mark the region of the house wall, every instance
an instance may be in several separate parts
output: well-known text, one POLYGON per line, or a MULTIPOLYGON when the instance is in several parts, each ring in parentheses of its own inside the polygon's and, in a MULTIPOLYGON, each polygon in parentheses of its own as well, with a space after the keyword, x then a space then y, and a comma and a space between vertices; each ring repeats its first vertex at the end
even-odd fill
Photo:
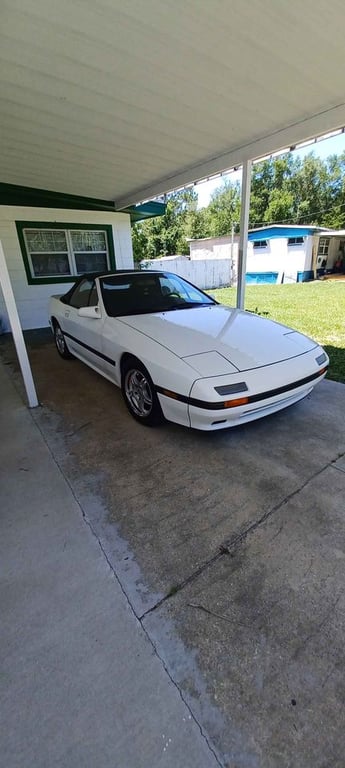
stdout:
POLYGON ((273 271, 278 273, 278 283, 283 277, 284 282, 296 282, 298 272, 302 272, 311 268, 312 246, 312 237, 309 236, 304 239, 303 245, 288 245, 288 241, 286 237, 268 239, 266 248, 254 248, 254 242, 248 242, 247 261, 246 272, 269 272, 273 271))
POLYGON ((146 269, 169 271, 179 275, 194 284, 201 289, 217 288, 218 287, 231 284, 231 266, 230 259, 208 258, 210 259, 197 259, 191 260, 185 257, 178 256, 174 259, 168 258, 156 259, 149 261, 142 262, 142 267, 146 269))
MULTIPOLYGON (((267 239, 267 246, 263 248, 254 248, 254 242, 249 240, 247 250, 247 260, 246 273, 257 273, 274 272, 278 273, 278 283, 283 278, 285 282, 297 282, 297 273, 312 269, 313 236, 306 236, 303 245, 288 245, 287 237, 267 239)), ((231 245, 231 236, 226 236, 215 238, 210 238, 190 242, 190 255, 193 263, 204 258, 215 259, 232 259, 232 273, 233 283, 237 282, 236 278, 238 254, 238 236, 235 235, 233 247, 231 245)))
MULTIPOLYGON (((68 283, 41 285, 28 285, 25 269, 15 224, 16 221, 25 221, 42 222, 111 225, 113 235, 116 269, 133 268, 132 240, 131 235, 130 216, 126 214, 107 212, 101 212, 22 207, 0 206, 0 235, 10 276, 21 323, 24 330, 48 326, 47 308, 49 299, 52 294, 65 293, 74 282, 68 283)), ((0 287, 0 330, 4 331, 9 330, 9 324, 2 294, 0 287)))

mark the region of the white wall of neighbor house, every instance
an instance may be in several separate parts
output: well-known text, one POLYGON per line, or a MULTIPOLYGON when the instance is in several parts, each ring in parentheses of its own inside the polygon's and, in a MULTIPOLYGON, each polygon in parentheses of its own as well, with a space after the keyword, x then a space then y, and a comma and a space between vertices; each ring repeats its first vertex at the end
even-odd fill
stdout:
MULTIPOLYGON (((23 330, 45 327, 49 324, 47 310, 49 298, 53 294, 66 293, 73 281, 69 282, 40 285, 30 285, 28 282, 15 223, 17 221, 47 222, 57 224, 104 225, 111 225, 115 255, 116 269, 133 268, 133 259, 130 218, 128 214, 45 208, 10 206, 0 206, 0 235, 10 276, 17 307, 23 330)), ((0 333, 9 330, 9 324, 2 294, 0 289, 0 333)))
POLYGON ((215 288, 232 284, 232 267, 230 259, 211 258, 207 259, 198 259, 192 260, 185 256, 176 256, 174 257, 163 257, 162 259, 146 260, 141 263, 143 268, 155 270, 169 271, 177 274, 194 284, 201 289, 215 288))
POLYGON ((266 246, 260 248, 253 242, 248 242, 247 261, 247 272, 276 272, 288 282, 296 282, 297 277, 297 273, 311 268, 312 238, 309 236, 304 238, 303 244, 288 245, 288 240, 286 237, 282 238, 273 238, 266 240, 266 246))
MULTIPOLYGON (((264 246, 257 245, 252 241, 248 241, 246 272, 251 273, 277 272, 279 283, 283 275, 286 282, 297 282, 297 273, 312 269, 313 245, 313 236, 305 236, 303 244, 288 245, 288 237, 266 239, 264 246)), ((232 244, 231 235, 190 241, 190 256, 193 263, 203 259, 225 259, 232 260, 232 281, 235 285, 236 279, 238 252, 238 235, 235 236, 232 244)))

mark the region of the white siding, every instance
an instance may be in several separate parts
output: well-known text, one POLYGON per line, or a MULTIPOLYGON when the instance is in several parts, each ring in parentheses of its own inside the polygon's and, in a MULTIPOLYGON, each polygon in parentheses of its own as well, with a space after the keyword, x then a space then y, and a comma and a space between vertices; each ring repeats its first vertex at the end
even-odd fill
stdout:
MULTIPOLYGON (((16 221, 22 221, 87 224, 111 225, 113 234, 116 269, 133 268, 133 262, 130 218, 128 214, 105 212, 98 212, 79 210, 64 210, 44 208, 0 206, 0 238, 2 242, 22 326, 24 330, 48 326, 47 306, 50 296, 54 293, 65 293, 72 283, 40 285, 28 285, 25 269, 15 224, 16 221)), ((0 331, 9 329, 8 319, 5 309, 2 293, 0 288, 0 331)))
POLYGON ((278 272, 278 276, 284 274, 284 280, 288 282, 296 282, 297 278, 297 272, 303 271, 311 268, 311 259, 312 237, 310 236, 304 238, 304 243, 300 245, 288 245, 288 241, 286 237, 268 239, 266 248, 254 248, 253 242, 248 242, 247 261, 246 272, 278 272))

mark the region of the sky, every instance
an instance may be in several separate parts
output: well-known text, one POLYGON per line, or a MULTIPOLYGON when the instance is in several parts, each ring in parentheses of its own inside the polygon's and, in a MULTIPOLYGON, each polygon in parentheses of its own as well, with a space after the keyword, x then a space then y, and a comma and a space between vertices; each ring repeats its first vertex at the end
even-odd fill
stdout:
MULTIPOLYGON (((330 138, 321 140, 302 148, 294 150, 292 154, 296 157, 304 158, 308 153, 312 152, 319 158, 324 159, 333 154, 339 155, 345 151, 345 132, 330 138)), ((241 171, 225 174, 221 177, 196 185, 195 190, 198 195, 198 209, 208 205, 212 192, 216 189, 222 186, 224 181, 229 180, 234 182, 241 179, 241 171)))

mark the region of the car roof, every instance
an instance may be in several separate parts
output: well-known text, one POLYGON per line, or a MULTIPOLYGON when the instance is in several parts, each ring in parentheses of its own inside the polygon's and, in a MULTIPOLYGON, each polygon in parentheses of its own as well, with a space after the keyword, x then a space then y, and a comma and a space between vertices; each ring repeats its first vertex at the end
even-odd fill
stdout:
MULTIPOLYGON (((103 277, 110 277, 119 275, 124 274, 129 274, 144 275, 148 273, 148 270, 131 269, 129 267, 128 269, 118 270, 113 270, 93 272, 84 273, 77 276, 75 280, 73 286, 73 290, 79 282, 85 279, 90 279, 92 280, 103 277)), ((149 270, 150 273, 157 274, 163 274, 162 270, 149 270)))
POLYGON ((163 270, 146 270, 132 269, 128 268, 128 269, 119 270, 115 270, 90 273, 86 273, 79 276, 78 280, 85 279, 83 278, 93 279, 105 277, 110 277, 119 275, 123 274, 140 275, 144 275, 149 273, 158 274, 163 274, 163 270))
POLYGON ((142 275, 153 274, 165 274, 160 270, 144 270, 132 269, 128 269, 120 270, 110 270, 106 271, 90 272, 79 275, 74 281, 72 287, 64 294, 64 298, 68 300, 68 299, 73 293, 77 286, 85 279, 94 280, 98 278, 109 277, 114 277, 121 274, 142 275))
MULTIPOLYGON (((115 276, 123 274, 147 275, 152 273, 155 274, 163 274, 163 270, 148 270, 128 269, 120 270, 110 271, 99 273, 94 277, 103 277, 115 276)), ((84 275, 85 278, 89 275, 84 275)))

